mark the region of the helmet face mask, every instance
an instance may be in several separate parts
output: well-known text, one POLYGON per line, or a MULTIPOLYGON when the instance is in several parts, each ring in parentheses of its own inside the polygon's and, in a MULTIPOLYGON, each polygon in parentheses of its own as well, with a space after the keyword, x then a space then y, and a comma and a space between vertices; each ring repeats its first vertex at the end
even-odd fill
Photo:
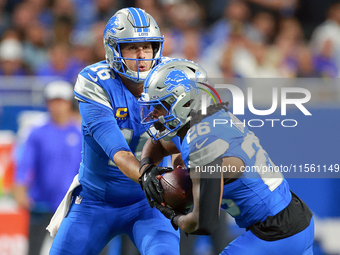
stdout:
POLYGON ((118 73, 131 80, 138 83, 144 82, 145 79, 150 70, 140 72, 137 67, 136 71, 131 70, 126 64, 126 60, 135 61, 138 68, 140 61, 152 61, 151 68, 159 64, 162 54, 164 38, 161 36, 159 27, 153 17, 141 9, 135 8, 124 8, 126 9, 119 10, 108 22, 105 28, 103 38, 106 55, 106 60, 110 67, 118 73), (153 53, 153 57, 149 59, 125 58, 123 57, 121 52, 122 44, 131 43, 142 43, 144 42, 150 42, 152 45, 153 53))
POLYGON ((144 83, 144 89, 139 102, 141 109, 141 123, 147 126, 149 134, 156 140, 162 139, 170 139, 177 134, 178 130, 191 120, 190 113, 198 111, 201 105, 201 91, 197 85, 200 83, 207 83, 207 78, 205 70, 200 66, 192 61, 181 59, 173 59, 162 63, 152 70, 147 77, 144 83))
POLYGON ((179 129, 182 123, 180 119, 176 117, 172 114, 176 99, 171 94, 166 97, 154 100, 148 102, 140 100, 139 101, 141 112, 141 123, 148 126, 148 131, 150 136, 152 136, 156 140, 163 138, 171 133, 172 133, 179 129), (168 102, 174 102, 171 106, 168 102))

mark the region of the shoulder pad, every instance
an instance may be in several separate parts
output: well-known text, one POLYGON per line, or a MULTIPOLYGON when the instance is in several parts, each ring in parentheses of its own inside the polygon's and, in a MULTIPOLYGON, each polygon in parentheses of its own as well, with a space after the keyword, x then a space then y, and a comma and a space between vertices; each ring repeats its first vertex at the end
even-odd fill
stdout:
POLYGON ((110 79, 112 80, 116 79, 116 76, 114 72, 105 61, 101 61, 86 67, 79 74, 90 80, 96 83, 105 83, 105 81, 110 79))
POLYGON ((113 109, 111 100, 105 88, 108 84, 108 81, 112 86, 111 82, 117 80, 114 72, 105 61, 102 61, 89 66, 88 66, 81 71, 79 75, 76 83, 75 88, 76 99, 80 101, 93 101, 106 106, 113 109))

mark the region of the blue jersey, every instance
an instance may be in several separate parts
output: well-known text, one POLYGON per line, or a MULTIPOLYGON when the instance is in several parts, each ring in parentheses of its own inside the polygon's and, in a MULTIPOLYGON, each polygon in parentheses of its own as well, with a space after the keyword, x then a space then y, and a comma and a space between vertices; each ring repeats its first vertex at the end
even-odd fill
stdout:
MULTIPOLYGON (((228 184, 224 185, 222 201, 222 208, 226 210, 236 221, 239 227, 245 228, 250 226, 259 221, 263 221, 269 216, 275 215, 286 207, 291 202, 291 196, 289 185, 280 172, 271 171, 275 166, 264 149, 261 146, 258 138, 239 120, 232 113, 221 110, 216 113, 204 119, 191 127, 181 145, 178 137, 174 137, 173 141, 181 153, 183 159, 187 167, 198 171, 197 166, 204 166, 219 158, 228 157, 236 157, 241 159, 244 163, 245 167, 242 176, 236 180, 228 184), (267 171, 256 171, 261 169, 267 171)), ((206 171, 202 167, 200 171, 206 171)))
POLYGON ((154 255, 161 254, 166 249, 168 254, 179 255, 179 231, 175 231, 170 222, 155 208, 150 207, 140 186, 124 175, 115 164, 113 157, 117 151, 128 151, 133 153, 138 160, 143 147, 149 136, 146 132, 146 128, 141 123, 139 106, 136 98, 125 86, 117 73, 110 68, 104 60, 87 67, 79 73, 75 88, 76 98, 79 102, 79 108, 82 119, 82 133, 83 137, 82 150, 82 160, 79 171, 79 181, 81 185, 73 191, 73 199, 67 216, 63 219, 50 251, 50 255, 71 254, 99 254, 110 239, 119 234, 127 234, 142 255, 154 255))
POLYGON ((138 184, 134 182, 124 175, 118 168, 113 161, 113 155, 117 152, 123 150, 133 152, 138 160, 143 146, 149 137, 144 126, 140 122, 140 109, 135 96, 125 87, 117 73, 114 72, 105 61, 102 61, 87 67, 80 72, 75 87, 75 92, 76 98, 80 103, 80 111, 83 119, 82 122, 83 144, 82 153, 82 161, 79 172, 79 181, 90 193, 95 194, 102 200, 119 205, 128 205, 139 201, 146 197, 138 184), (83 111, 84 106, 89 109, 83 111))

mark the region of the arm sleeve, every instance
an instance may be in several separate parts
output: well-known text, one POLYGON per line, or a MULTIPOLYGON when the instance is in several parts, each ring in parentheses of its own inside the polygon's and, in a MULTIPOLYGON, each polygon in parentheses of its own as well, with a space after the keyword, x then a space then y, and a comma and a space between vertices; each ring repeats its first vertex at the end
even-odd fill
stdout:
POLYGON ((87 129, 90 134, 102 148, 105 152, 110 158, 112 160, 115 153, 119 151, 131 151, 123 135, 111 110, 108 108, 93 104, 84 102, 79 102, 79 108, 82 119, 87 129))
MULTIPOLYGON (((210 235, 214 231, 217 226, 219 222, 219 218, 221 190, 221 173, 214 172, 211 176, 208 177, 201 173, 200 178, 199 206, 199 210, 198 229, 191 234, 202 235, 210 235)), ((217 159, 205 167, 218 165, 222 166, 222 159, 217 159)))
POLYGON ((16 163, 15 182, 18 184, 29 185, 29 184, 34 177, 35 171, 36 171, 35 166, 36 159, 37 155, 38 146, 34 132, 31 132, 31 133, 28 138, 25 142, 20 144, 16 149, 16 155, 15 159, 16 163))

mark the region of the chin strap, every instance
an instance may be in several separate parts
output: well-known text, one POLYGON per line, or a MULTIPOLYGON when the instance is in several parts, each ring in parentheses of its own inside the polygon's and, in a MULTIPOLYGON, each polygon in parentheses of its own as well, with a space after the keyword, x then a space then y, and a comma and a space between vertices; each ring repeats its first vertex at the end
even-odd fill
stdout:
MULTIPOLYGON (((177 135, 178 131, 182 129, 182 128, 188 124, 191 119, 191 115, 189 118, 187 118, 186 122, 176 130, 172 132, 171 132, 166 136, 162 138, 164 141, 168 141, 172 140, 173 137, 177 135)), ((160 132, 159 135, 162 136, 162 132, 160 132)))

